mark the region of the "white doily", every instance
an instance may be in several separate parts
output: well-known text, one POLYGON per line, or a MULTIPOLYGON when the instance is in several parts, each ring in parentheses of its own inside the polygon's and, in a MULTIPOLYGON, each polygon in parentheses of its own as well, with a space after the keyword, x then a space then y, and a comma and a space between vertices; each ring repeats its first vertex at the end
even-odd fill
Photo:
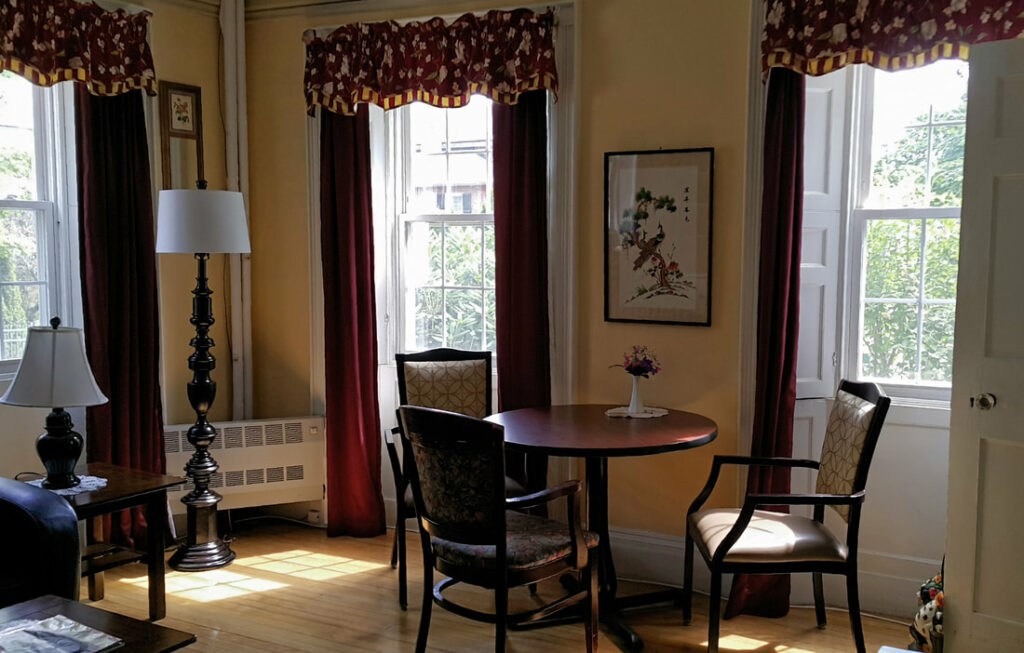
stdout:
POLYGON ((629 412, 629 408, 625 406, 612 408, 605 411, 605 415, 609 417, 630 418, 651 418, 664 416, 668 414, 668 410, 663 408, 653 407, 644 407, 643 411, 638 413, 633 413, 629 412))
MULTIPOLYGON (((106 487, 107 483, 107 479, 93 476, 82 475, 78 477, 80 481, 78 485, 68 488, 59 489, 45 488, 59 495, 66 496, 93 491, 106 487)), ((42 487, 42 484, 45 479, 39 479, 26 482, 30 485, 38 487, 42 487)))

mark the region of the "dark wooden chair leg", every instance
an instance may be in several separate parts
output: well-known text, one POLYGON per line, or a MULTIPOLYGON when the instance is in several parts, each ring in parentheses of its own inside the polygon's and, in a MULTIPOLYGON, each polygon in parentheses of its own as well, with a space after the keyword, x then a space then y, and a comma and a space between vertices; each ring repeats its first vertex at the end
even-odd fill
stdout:
POLYGON ((818 628, 823 630, 826 626, 827 620, 823 592, 823 574, 819 572, 812 573, 814 597, 816 615, 818 628))
POLYGON ((850 620, 857 653, 866 653, 866 648, 863 634, 859 602, 859 596, 857 574, 856 569, 850 571, 847 576, 847 584, 848 604, 850 620))
POLYGON ((694 543, 691 537, 687 534, 685 542, 684 565, 684 580, 682 604, 683 625, 690 625, 692 620, 692 606, 693 572, 694 543))
POLYGON ((433 562, 430 560, 424 560, 423 598, 422 599, 421 614, 416 646, 416 653, 425 653, 433 603, 433 562))
POLYGON ((496 653, 504 653, 506 645, 508 613, 508 588, 506 582, 500 582, 495 589, 495 616, 496 620, 495 643, 495 649, 496 653))
POLYGON ((397 549, 398 545, 398 537, 400 530, 398 526, 396 525, 394 533, 394 537, 390 564, 392 569, 394 569, 397 567, 398 555, 397 549))
POLYGON ((709 622, 709 627, 708 653, 718 653, 719 649, 720 622, 721 600, 721 573, 712 570, 708 612, 709 622))
POLYGON ((400 608, 406 611, 408 603, 407 576, 408 572, 407 561, 405 520, 403 515, 396 527, 396 533, 395 531, 398 559, 399 589, 399 598, 400 608))
POLYGON ((595 548, 590 554, 588 563, 584 570, 584 582, 588 592, 587 603, 584 610, 584 618, 587 641, 586 646, 587 653, 594 653, 598 646, 598 596, 597 569, 596 558, 598 554, 595 548))

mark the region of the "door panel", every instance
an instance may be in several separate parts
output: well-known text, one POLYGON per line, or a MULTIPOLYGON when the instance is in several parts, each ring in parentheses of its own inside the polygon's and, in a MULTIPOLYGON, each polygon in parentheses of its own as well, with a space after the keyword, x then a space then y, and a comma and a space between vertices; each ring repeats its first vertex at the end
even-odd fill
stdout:
POLYGON ((1003 41, 971 47, 964 188, 951 413, 949 489, 944 628, 949 652, 1018 652, 1024 649, 1024 569, 1020 555, 1024 526, 1019 503, 1024 495, 1024 413, 1020 381, 1024 376, 1024 193, 1024 67, 1024 41, 1003 41), (984 392, 995 397, 994 406, 978 400, 984 392))

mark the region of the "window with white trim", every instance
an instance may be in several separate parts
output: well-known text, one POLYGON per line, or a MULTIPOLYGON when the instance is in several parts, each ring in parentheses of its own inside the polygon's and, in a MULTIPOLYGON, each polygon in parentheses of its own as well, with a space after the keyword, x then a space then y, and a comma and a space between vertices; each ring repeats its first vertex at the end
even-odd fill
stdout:
POLYGON ((867 68, 853 116, 861 116, 860 158, 853 163, 858 182, 853 189, 848 231, 851 289, 848 321, 850 358, 846 374, 884 384, 892 393, 927 398, 939 397, 928 388, 948 390, 951 384, 964 152, 968 67, 965 61, 943 61, 922 68, 892 73, 867 68))
POLYGON ((389 321, 391 351, 416 351, 439 347, 493 351, 495 347, 495 286, 491 100, 475 94, 464 108, 444 109, 416 103, 387 112, 383 117, 386 140, 385 181, 392 242, 389 249, 394 255, 389 282, 397 319, 389 321))
POLYGON ((73 298, 79 292, 75 224, 73 108, 69 83, 50 88, 37 87, 8 71, 0 72, 0 375, 13 373, 22 354, 28 327, 47 323, 57 314, 67 326, 77 324, 80 310, 73 298))

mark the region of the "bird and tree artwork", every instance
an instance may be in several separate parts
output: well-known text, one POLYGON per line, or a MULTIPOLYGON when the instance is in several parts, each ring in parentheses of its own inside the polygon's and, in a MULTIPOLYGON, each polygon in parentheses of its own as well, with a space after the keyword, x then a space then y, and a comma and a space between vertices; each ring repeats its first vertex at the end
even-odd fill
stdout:
POLYGON ((605 255, 605 319, 609 321, 630 321, 701 325, 710 325, 710 258, 711 184, 713 169, 713 149, 694 149, 605 153, 605 173, 606 250, 605 255))

